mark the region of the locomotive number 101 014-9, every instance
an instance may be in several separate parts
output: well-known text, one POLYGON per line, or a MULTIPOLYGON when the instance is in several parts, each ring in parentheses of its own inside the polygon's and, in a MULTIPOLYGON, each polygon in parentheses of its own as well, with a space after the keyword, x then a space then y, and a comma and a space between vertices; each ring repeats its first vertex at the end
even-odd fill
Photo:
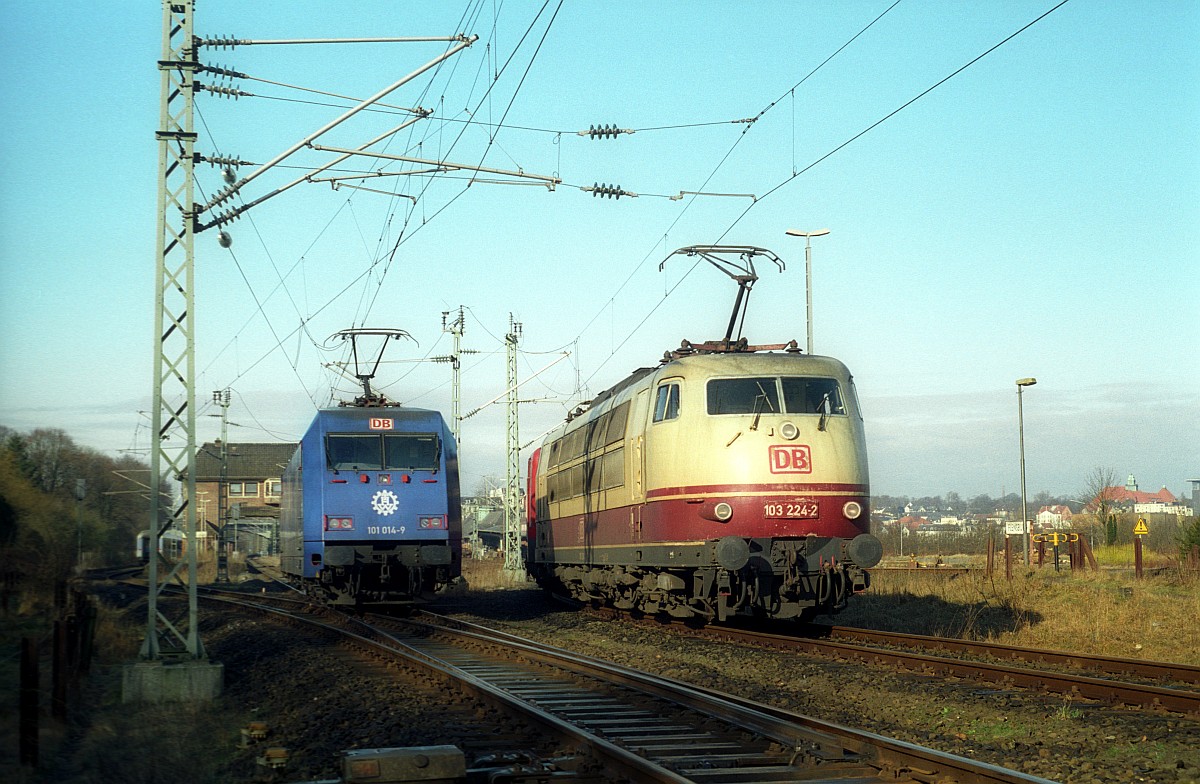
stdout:
POLYGON ((806 502, 790 502, 770 503, 764 504, 764 518, 811 519, 819 517, 819 506, 817 502, 804 501, 806 502))

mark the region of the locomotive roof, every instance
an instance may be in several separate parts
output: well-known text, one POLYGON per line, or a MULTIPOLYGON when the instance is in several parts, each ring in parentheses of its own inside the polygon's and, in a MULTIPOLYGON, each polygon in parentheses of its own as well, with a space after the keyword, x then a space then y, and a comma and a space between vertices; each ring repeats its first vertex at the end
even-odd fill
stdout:
POLYGON ((730 363, 730 358, 745 359, 751 363, 763 359, 776 359, 784 357, 801 357, 811 360, 823 360, 832 365, 831 369, 844 369, 844 365, 836 358, 817 355, 803 354, 794 340, 781 344, 751 345, 743 338, 734 342, 712 341, 696 344, 683 340, 680 349, 665 352, 658 367, 645 367, 639 368, 613 386, 599 393, 584 406, 567 416, 568 422, 599 406, 607 400, 618 395, 650 374, 672 365, 720 365, 730 363))

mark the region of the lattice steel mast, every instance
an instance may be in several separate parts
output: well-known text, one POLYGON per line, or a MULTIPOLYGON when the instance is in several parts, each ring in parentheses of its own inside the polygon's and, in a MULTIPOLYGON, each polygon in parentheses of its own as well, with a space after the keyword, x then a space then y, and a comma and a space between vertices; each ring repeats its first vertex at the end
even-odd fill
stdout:
POLYGON ((520 547, 521 518, 520 511, 520 468, 519 461, 520 445, 518 415, 517 348, 523 326, 510 315, 510 331, 505 337, 507 362, 507 476, 504 513, 504 570, 516 572, 523 569, 520 547))
POLYGON ((433 362, 445 362, 451 365, 452 377, 451 428, 455 441, 461 448, 461 438, 460 434, 462 417, 460 416, 461 400, 461 355, 479 353, 473 350, 461 348, 461 341, 465 333, 465 323, 464 308, 459 305, 457 317, 453 321, 448 323, 449 311, 442 312, 442 330, 451 334, 453 338, 453 347, 451 355, 432 357, 433 362))
MULTIPOLYGON (((160 119, 157 135, 160 150, 157 219, 153 402, 151 419, 155 442, 151 449, 151 521, 149 539, 150 580, 147 629, 141 652, 143 659, 157 660, 163 652, 159 643, 174 640, 171 648, 197 660, 205 656, 197 631, 195 462, 194 233, 223 226, 251 208, 307 180, 302 177, 202 223, 201 217, 227 202, 260 175, 405 84, 474 43, 479 37, 459 35, 445 37, 287 40, 201 39, 194 37, 194 0, 163 0, 160 119), (228 164, 232 181, 207 204, 199 205, 194 200, 195 133, 194 128, 194 93, 201 88, 232 96, 230 89, 206 87, 196 81, 197 74, 210 70, 231 76, 222 69, 208 69, 199 62, 196 49, 202 46, 228 47, 261 44, 445 41, 454 45, 415 71, 355 105, 239 180, 232 169, 243 162, 209 157, 208 161, 228 164), (189 611, 186 633, 159 613, 158 538, 161 533, 181 523, 186 535, 189 611), (182 483, 179 503, 170 502, 168 514, 162 515, 163 481, 171 476, 182 483)), ((392 135, 398 128, 369 141, 358 152, 392 135)), ((309 174, 326 170, 345 158, 339 158, 309 174)), ((174 578, 183 564, 175 564, 166 579, 174 578)), ((220 242, 227 247, 230 238, 222 229, 220 242)))
MULTIPOLYGON (((158 62, 161 78, 159 141, 159 182, 157 208, 156 277, 152 435, 150 484, 151 506, 149 540, 149 595, 147 628, 140 655, 145 659, 158 659, 163 653, 159 637, 179 643, 178 652, 196 660, 206 656, 197 631, 197 571, 194 461, 195 457, 194 250, 194 163, 193 92, 195 75, 199 69, 193 35, 193 0, 163 3, 162 60, 158 62), (185 533, 189 612, 186 630, 181 631, 159 612, 158 540, 161 533, 182 521, 185 533), (183 483, 179 504, 172 499, 163 520, 164 470, 183 483)), ((174 565, 167 579, 179 572, 182 562, 174 565)))

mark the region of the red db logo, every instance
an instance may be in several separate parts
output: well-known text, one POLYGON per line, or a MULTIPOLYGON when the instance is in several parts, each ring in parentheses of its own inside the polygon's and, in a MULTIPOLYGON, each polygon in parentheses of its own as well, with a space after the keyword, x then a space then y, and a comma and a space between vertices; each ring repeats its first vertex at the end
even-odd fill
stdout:
POLYGON ((393 426, 394 420, 389 418, 371 418, 369 421, 369 430, 392 430, 393 426))
POLYGON ((775 474, 786 473, 800 473, 807 474, 812 472, 810 449, 808 445, 774 445, 769 447, 770 471, 775 474))

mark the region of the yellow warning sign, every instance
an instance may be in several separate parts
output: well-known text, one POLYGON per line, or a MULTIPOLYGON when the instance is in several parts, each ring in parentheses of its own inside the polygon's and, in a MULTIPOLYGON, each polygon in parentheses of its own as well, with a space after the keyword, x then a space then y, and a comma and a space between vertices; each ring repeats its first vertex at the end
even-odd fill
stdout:
POLYGON ((1139 536, 1148 535, 1149 531, 1147 523, 1144 518, 1139 517, 1133 531, 1134 534, 1139 536))

